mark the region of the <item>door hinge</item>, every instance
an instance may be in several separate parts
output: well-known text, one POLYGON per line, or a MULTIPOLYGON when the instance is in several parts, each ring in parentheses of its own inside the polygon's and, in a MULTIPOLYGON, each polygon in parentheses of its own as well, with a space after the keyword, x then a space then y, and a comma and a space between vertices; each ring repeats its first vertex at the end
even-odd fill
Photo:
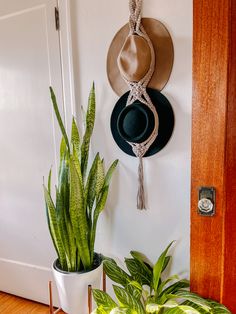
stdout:
POLYGON ((55 24, 56 30, 59 30, 60 28, 60 24, 59 11, 57 7, 55 7, 55 24))

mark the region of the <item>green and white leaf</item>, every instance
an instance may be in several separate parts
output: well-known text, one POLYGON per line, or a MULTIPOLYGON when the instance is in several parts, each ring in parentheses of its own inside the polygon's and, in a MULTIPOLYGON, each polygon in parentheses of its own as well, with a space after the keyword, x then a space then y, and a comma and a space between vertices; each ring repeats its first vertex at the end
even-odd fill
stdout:
POLYGON ((132 258, 125 258, 125 262, 128 269, 134 280, 138 282, 142 285, 151 285, 152 277, 152 273, 150 269, 142 262, 139 261, 139 260, 132 258))
POLYGON ((106 311, 110 311, 114 308, 118 306, 114 300, 105 292, 98 289, 92 289, 93 297, 98 307, 102 306, 105 310, 106 311))
POLYGON ((126 286, 131 280, 130 276, 121 268, 118 266, 116 262, 108 260, 105 260, 103 263, 104 270, 107 276, 112 280, 117 283, 123 285, 121 286, 126 286))
POLYGON ((176 291, 175 294, 170 295, 178 299, 183 299, 191 302, 197 305, 201 308, 207 312, 208 312, 212 309, 211 308, 208 301, 204 299, 198 295, 194 293, 184 290, 178 290, 180 291, 176 291))
POLYGON ((169 309, 166 312, 165 310, 165 314, 199 314, 201 313, 197 310, 189 306, 183 305, 179 305, 179 306, 169 309))
POLYGON ((137 311, 138 314, 145 314, 144 307, 143 309, 142 303, 135 298, 123 288, 119 287, 120 286, 113 285, 113 288, 120 305, 131 309, 137 311))
MULTIPOLYGON (((210 312, 212 314, 232 314, 224 305, 220 304, 217 302, 211 300, 207 300, 209 305, 211 308, 210 312)), ((192 307, 199 311, 199 313, 204 314, 210 313, 209 312, 206 311, 199 306, 194 303, 189 301, 186 301, 181 304, 186 305, 187 305, 192 307)))

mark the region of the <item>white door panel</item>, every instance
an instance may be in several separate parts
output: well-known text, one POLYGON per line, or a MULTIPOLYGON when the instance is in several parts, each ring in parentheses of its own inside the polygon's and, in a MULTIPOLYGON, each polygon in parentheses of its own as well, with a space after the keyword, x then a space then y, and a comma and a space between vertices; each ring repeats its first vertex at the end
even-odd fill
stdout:
POLYGON ((47 282, 42 282, 45 286, 42 292, 42 286, 38 287, 38 293, 30 293, 29 285, 37 286, 38 273, 34 278, 35 267, 42 271, 50 265, 55 256, 47 228, 42 189, 43 178, 52 164, 55 173, 55 158, 60 135, 58 128, 54 128, 53 115, 49 94, 49 85, 53 86, 58 96, 60 104, 62 104, 62 85, 59 40, 59 35, 55 28, 54 9, 57 4, 56 0, 16 0, 6 1, 0 0, 0 146, 1 150, 0 159, 0 290, 6 291, 30 298, 45 302, 47 291, 47 282), (29 269, 29 278, 27 278, 27 288, 23 283, 19 282, 26 274, 29 269), (8 277, 6 271, 11 271, 8 277))

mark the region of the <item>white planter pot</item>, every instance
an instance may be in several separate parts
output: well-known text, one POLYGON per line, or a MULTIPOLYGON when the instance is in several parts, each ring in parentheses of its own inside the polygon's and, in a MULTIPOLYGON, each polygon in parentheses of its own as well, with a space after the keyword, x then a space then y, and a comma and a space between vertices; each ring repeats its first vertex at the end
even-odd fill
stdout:
POLYGON ((56 260, 52 267, 53 274, 56 282, 61 308, 68 314, 88 314, 88 285, 90 285, 94 288, 100 288, 103 268, 102 263, 95 269, 91 271, 87 272, 76 272, 72 273, 59 270, 56 266, 56 260))

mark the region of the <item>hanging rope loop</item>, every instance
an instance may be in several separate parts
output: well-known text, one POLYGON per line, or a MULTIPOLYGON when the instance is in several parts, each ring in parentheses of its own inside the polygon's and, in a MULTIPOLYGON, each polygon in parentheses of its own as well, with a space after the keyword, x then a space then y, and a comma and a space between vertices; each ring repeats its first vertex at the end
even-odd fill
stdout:
POLYGON ((155 140, 158 134, 159 121, 158 116, 156 109, 151 100, 146 90, 147 87, 152 77, 155 67, 155 54, 154 49, 152 43, 141 22, 142 14, 142 0, 129 0, 130 17, 129 19, 130 35, 137 35, 145 39, 149 47, 151 55, 151 60, 150 64, 149 69, 143 78, 138 82, 134 82, 127 79, 121 74, 123 78, 129 87, 130 91, 127 101, 127 106, 138 100, 149 108, 152 112, 154 116, 154 128, 150 136, 142 143, 138 143, 128 142, 131 146, 135 156, 139 158, 139 166, 138 170, 139 184, 137 198, 137 209, 145 209, 146 205, 145 204, 144 179, 143 158, 146 153, 155 140))

